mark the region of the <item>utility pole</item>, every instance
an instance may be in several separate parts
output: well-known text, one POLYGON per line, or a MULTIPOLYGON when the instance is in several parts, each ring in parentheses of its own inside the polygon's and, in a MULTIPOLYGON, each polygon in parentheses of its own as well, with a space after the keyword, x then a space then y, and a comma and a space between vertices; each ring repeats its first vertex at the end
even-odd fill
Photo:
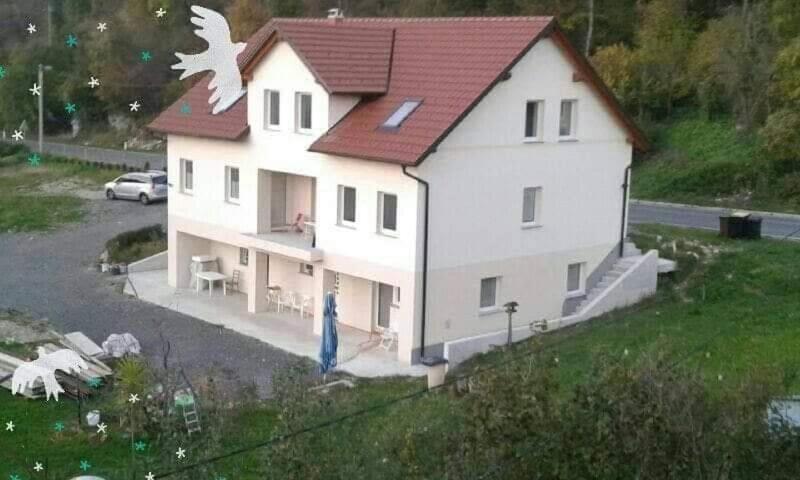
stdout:
POLYGON ((52 23, 53 13, 52 2, 51 0, 47 0, 48 27, 48 47, 52 47, 52 23))
POLYGON ((44 65, 39 64, 38 69, 38 83, 41 88, 40 94, 38 98, 38 150, 40 155, 43 154, 43 105, 44 89, 43 85, 44 79, 44 65))

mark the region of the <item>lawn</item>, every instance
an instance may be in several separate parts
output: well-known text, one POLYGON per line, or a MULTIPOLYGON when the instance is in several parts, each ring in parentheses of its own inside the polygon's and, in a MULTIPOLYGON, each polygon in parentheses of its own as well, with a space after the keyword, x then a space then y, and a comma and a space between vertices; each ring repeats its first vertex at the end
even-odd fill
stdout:
MULTIPOLYGON (((450 374, 469 374, 507 362, 522 361, 530 351, 545 349, 558 361, 559 380, 567 387, 585 382, 598 355, 609 355, 635 362, 643 356, 663 354, 665 366, 679 365, 700 372, 711 396, 737 386, 751 374, 773 377, 791 393, 800 393, 800 295, 796 294, 800 278, 800 249, 796 243, 775 241, 735 241, 722 239, 712 233, 643 225, 635 239, 644 248, 659 248, 663 256, 678 259, 681 270, 671 279, 664 279, 656 296, 636 306, 515 345, 511 350, 501 349, 476 357, 450 374)), ((441 478, 446 447, 443 440, 458 433, 465 420, 464 398, 452 389, 391 401, 424 389, 423 380, 392 378, 379 380, 358 380, 357 388, 333 393, 323 399, 321 408, 308 419, 289 428, 295 430, 370 407, 392 403, 307 434, 315 453, 307 461, 326 473, 319 478, 441 478)), ((74 431, 75 403, 67 400, 57 405, 21 400, 0 391, 0 423, 13 420, 21 426, 13 435, 0 431, 0 451, 11 452, 11 460, 0 466, 0 478, 10 475, 37 458, 47 457, 66 474, 76 473, 80 458, 87 457, 99 467, 90 474, 126 466, 130 455, 124 435, 114 431, 103 445, 85 434, 70 434, 68 442, 50 429, 54 421, 67 419, 74 431)), ((169 455, 180 445, 190 449, 189 462, 263 441, 285 431, 280 422, 285 416, 272 401, 250 403, 226 419, 220 441, 209 446, 208 433, 198 439, 166 438, 153 444, 148 454, 134 455, 136 471, 147 468, 159 473, 186 464, 169 455)), ((269 446, 214 463, 212 468, 195 470, 190 478, 271 478, 263 461, 279 453, 282 446, 269 446)), ((38 478, 25 472, 23 478, 38 478)))
POLYGON ((757 135, 738 132, 730 118, 706 119, 694 112, 688 112, 676 120, 655 126, 650 134, 653 145, 652 153, 636 161, 633 170, 632 195, 636 199, 678 202, 702 205, 793 212, 800 212, 800 200, 781 191, 783 177, 770 177, 768 165, 759 152, 757 135))
POLYGON ((42 157, 38 166, 33 166, 28 163, 29 153, 25 151, 3 156, 3 149, 0 149, 0 232, 12 231, 41 231, 60 225, 79 221, 84 213, 84 200, 73 195, 51 193, 41 190, 44 185, 68 182, 77 188, 97 189, 103 184, 119 175, 119 171, 75 163, 62 158, 46 155, 42 157))

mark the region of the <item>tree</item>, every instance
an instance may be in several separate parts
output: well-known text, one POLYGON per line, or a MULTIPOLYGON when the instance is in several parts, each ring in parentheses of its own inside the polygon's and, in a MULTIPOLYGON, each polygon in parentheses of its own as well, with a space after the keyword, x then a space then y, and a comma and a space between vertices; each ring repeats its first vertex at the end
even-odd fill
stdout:
POLYGON ((232 36, 235 41, 244 41, 256 31, 269 21, 270 15, 262 0, 235 0, 233 4, 226 10, 226 15, 231 27, 232 36))
POLYGON ((726 88, 726 57, 732 40, 737 39, 741 34, 738 20, 733 16, 729 15, 721 19, 716 19, 709 22, 706 30, 699 34, 692 47, 688 63, 688 71, 691 82, 695 88, 697 102, 707 115, 727 104, 729 105, 726 88))
POLYGON ((304 11, 304 5, 302 0, 270 0, 269 9, 275 17, 299 17, 303 15, 304 11))
POLYGON ((653 105, 663 104, 667 115, 671 114, 674 101, 690 92, 686 70, 687 59, 693 36, 693 32, 687 18, 686 0, 653 0, 644 7, 640 30, 636 33, 642 69, 645 81, 646 94, 653 105))
POLYGON ((640 117, 642 113, 642 81, 637 53, 621 43, 600 48, 591 59, 592 63, 605 84, 612 90, 623 105, 629 110, 638 106, 640 117))

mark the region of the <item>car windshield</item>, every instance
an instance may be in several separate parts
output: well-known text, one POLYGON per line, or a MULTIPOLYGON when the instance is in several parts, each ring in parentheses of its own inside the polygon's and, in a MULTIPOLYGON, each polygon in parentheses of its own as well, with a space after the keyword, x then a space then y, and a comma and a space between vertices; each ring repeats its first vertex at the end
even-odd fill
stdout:
POLYGON ((166 185, 167 183, 167 176, 165 175, 161 175, 159 176, 153 177, 152 182, 157 185, 166 185))

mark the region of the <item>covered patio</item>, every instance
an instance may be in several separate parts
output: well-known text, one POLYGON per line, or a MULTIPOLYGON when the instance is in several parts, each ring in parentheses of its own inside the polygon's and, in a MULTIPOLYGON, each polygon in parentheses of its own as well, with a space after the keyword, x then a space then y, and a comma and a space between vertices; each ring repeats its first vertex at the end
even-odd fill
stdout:
MULTIPOLYGON (((227 296, 223 296, 221 289, 216 289, 211 297, 205 290, 198 295, 194 289, 169 287, 167 280, 167 270, 154 270, 129 274, 130 284, 126 284, 125 292, 146 301, 252 337, 294 354, 307 357, 317 361, 320 347, 320 337, 313 333, 313 321, 311 317, 302 317, 295 311, 278 313, 273 306, 268 312, 248 313, 247 295, 229 291, 227 296)), ((339 336, 338 365, 335 369, 362 377, 375 377, 401 375, 418 376, 427 374, 423 365, 405 365, 398 361, 396 351, 387 351, 379 346, 380 336, 349 327, 338 323, 339 336)))

